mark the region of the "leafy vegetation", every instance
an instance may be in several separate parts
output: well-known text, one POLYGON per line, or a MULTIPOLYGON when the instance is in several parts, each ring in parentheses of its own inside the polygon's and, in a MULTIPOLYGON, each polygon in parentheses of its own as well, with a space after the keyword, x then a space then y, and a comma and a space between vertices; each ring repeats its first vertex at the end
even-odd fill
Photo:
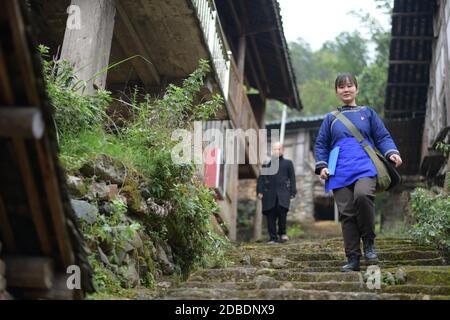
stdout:
MULTIPOLYGON (((444 184, 443 188, 433 187, 429 190, 422 188, 416 188, 411 197, 411 207, 412 213, 415 223, 410 230, 410 234, 416 239, 423 243, 435 245, 439 250, 443 251, 448 260, 450 257, 450 197, 448 193, 450 189, 450 172, 447 172, 444 180, 444 184)), ((447 158, 450 152, 450 145, 443 142, 436 143, 435 149, 440 152, 447 158)))
POLYGON ((413 237, 421 242, 434 245, 445 253, 447 257, 450 257, 450 199, 449 195, 443 192, 435 192, 421 188, 417 188, 412 194, 411 207, 415 223, 412 227, 410 232, 413 237))
MULTIPOLYGON (((390 30, 385 30, 379 22, 368 13, 360 12, 351 12, 352 15, 360 19, 362 27, 368 31, 369 38, 367 38, 359 31, 341 33, 333 40, 328 41, 317 51, 313 51, 308 43, 300 38, 296 41, 290 43, 290 54, 304 108, 303 113, 293 110, 288 110, 288 118, 303 115, 315 115, 326 114, 340 104, 335 94, 334 87, 334 81, 338 73, 345 72, 350 72, 356 75, 359 81, 360 93, 357 100, 357 104, 370 106, 382 114, 384 104, 385 88, 387 76, 390 36, 390 30), (374 58, 369 55, 371 47, 374 47, 374 58)), ((282 113, 282 104, 271 100, 266 116, 266 121, 280 120, 282 113)), ((386 14, 390 14, 392 6, 392 0, 375 0, 380 10, 383 10, 386 14)))
POLYGON ((448 157, 450 153, 450 144, 442 143, 444 142, 438 142, 436 146, 436 150, 440 151, 444 156, 448 157))
POLYGON ((304 234, 304 232, 300 224, 293 224, 287 228, 287 234, 290 239, 296 239, 302 237, 304 234))
MULTIPOLYGON (((83 95, 83 82, 76 78, 75 72, 68 61, 49 59, 47 47, 40 46, 48 95, 54 108, 55 122, 59 134, 60 158, 64 166, 70 173, 77 174, 84 163, 101 155, 106 155, 123 164, 135 179, 136 187, 143 180, 151 197, 159 205, 166 205, 171 208, 168 216, 157 218, 153 215, 144 218, 141 224, 133 222, 127 218, 128 208, 121 201, 115 201, 113 213, 108 216, 99 214, 96 223, 89 225, 82 222, 82 230, 91 249, 90 261, 95 270, 95 281, 98 289, 116 293, 125 287, 122 275, 126 270, 116 270, 114 264, 118 252, 139 232, 144 233, 154 243, 167 242, 173 250, 174 262, 185 277, 192 269, 201 266, 217 266, 227 263, 224 253, 229 241, 213 232, 210 218, 214 214, 218 214, 219 210, 212 191, 205 186, 196 175, 197 169, 194 163, 176 164, 171 160, 171 150, 179 142, 171 140, 172 132, 176 129, 192 130, 194 121, 206 120, 215 113, 223 102, 220 96, 214 96, 211 100, 198 102, 200 90, 209 68, 207 61, 201 60, 198 68, 179 86, 169 85, 162 98, 158 99, 134 89, 131 97, 116 99, 107 90, 98 90, 94 95, 83 95), (130 117, 118 120, 108 116, 112 103, 128 109, 130 117), (106 258, 100 254, 98 248, 102 248, 108 253, 106 258)), ((146 279, 141 279, 141 284, 152 286, 154 282, 151 271, 146 279)))

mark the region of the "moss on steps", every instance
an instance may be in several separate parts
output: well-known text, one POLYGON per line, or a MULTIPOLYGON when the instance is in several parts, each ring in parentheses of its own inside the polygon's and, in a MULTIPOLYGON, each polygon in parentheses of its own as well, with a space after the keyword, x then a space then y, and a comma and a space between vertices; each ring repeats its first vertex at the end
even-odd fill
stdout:
MULTIPOLYGON (((360 282, 338 282, 334 281, 322 282, 309 282, 287 281, 281 281, 273 280, 265 283, 264 285, 264 289, 279 289, 277 288, 291 289, 321 290, 337 292, 361 292, 384 293, 424 294, 431 295, 435 295, 450 296, 450 286, 409 285, 388 286, 383 284, 380 290, 372 290, 360 282)), ((191 288, 204 289, 208 289, 219 288, 231 290, 252 290, 261 289, 261 285, 257 281, 234 283, 236 282, 213 283, 215 282, 199 282, 191 281, 183 284, 183 288, 187 290, 191 288)))
MULTIPOLYGON (((406 273, 407 280, 407 284, 427 285, 434 286, 450 286, 450 266, 407 266, 403 268, 406 273)), ((384 272, 388 272, 395 273, 396 270, 392 268, 383 270, 384 272)))
MULTIPOLYGON (((395 294, 389 293, 381 294, 365 292, 336 292, 317 290, 291 289, 272 289, 250 290, 238 290, 218 288, 212 289, 192 289, 188 290, 182 289, 178 289, 170 290, 167 296, 162 297, 166 299, 189 300, 238 299, 241 300, 256 300, 260 299, 269 300, 383 300, 387 299, 392 300, 426 300, 430 299, 430 295, 418 294, 395 294)), ((446 296, 439 296, 436 298, 446 299, 446 296)))
POLYGON ((342 273, 338 271, 345 261, 341 239, 332 239, 272 245, 262 244, 254 244, 236 247, 230 250, 230 259, 234 262, 234 266, 229 268, 200 270, 191 276, 187 282, 181 283, 179 287, 168 291, 164 298, 181 299, 329 299, 347 300, 368 299, 372 300, 385 299, 400 300, 421 299, 450 299, 450 286, 449 282, 450 268, 436 250, 427 246, 420 245, 409 239, 401 239, 383 238, 378 240, 377 245, 380 261, 378 265, 383 273, 389 272, 395 274, 401 265, 406 274, 407 282, 402 285, 387 285, 383 283, 380 290, 370 290, 364 282, 364 271, 369 265, 362 260, 362 272, 342 273))
MULTIPOLYGON (((346 261, 343 256, 339 259, 327 260, 318 260, 296 261, 291 260, 278 257, 274 258, 269 255, 264 255, 260 256, 256 255, 243 255, 240 257, 236 257, 232 259, 235 265, 244 264, 245 259, 247 265, 255 267, 263 267, 267 265, 272 268, 276 269, 293 268, 297 268, 301 269, 303 268, 326 267, 341 267, 346 261)), ((438 258, 426 259, 400 260, 381 261, 377 264, 383 268, 399 266, 434 266, 445 265, 445 260, 439 257, 438 258)), ((361 266, 366 266, 370 264, 361 259, 361 266)))
POLYGON ((257 276, 268 276, 274 278, 275 280, 298 281, 305 281, 309 282, 316 281, 359 281, 362 276, 356 272, 349 273, 331 272, 316 273, 312 272, 299 272, 298 269, 287 269, 283 270, 269 269, 261 269, 241 267, 236 267, 234 268, 201 270, 192 275, 189 280, 196 281, 212 281, 219 282, 236 281, 240 282, 252 280, 257 276))

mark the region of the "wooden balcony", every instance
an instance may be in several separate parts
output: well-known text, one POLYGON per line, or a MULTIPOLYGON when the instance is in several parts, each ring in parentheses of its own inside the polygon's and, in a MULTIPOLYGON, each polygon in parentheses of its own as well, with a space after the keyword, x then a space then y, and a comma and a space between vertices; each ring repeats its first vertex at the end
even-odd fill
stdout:
MULTIPOLYGON (((235 62, 224 33, 221 26, 216 7, 212 0, 192 0, 195 9, 197 14, 205 41, 208 48, 212 66, 217 80, 226 104, 230 120, 234 129, 241 129, 245 131, 252 129, 258 136, 259 126, 254 115, 251 105, 244 88, 244 81, 235 62)), ((257 148, 249 149, 248 140, 245 144, 246 162, 250 159, 257 159, 257 148)), ((257 177, 258 168, 258 164, 253 164, 246 168, 249 173, 245 175, 257 177)))

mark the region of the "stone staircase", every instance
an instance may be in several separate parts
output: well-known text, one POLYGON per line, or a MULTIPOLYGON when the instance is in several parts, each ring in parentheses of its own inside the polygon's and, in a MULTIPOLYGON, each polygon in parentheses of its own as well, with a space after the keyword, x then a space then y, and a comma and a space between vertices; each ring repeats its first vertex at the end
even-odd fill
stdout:
POLYGON ((377 238, 376 245, 380 260, 378 272, 371 267, 362 262, 361 272, 342 273, 338 271, 345 262, 342 239, 338 238, 310 240, 298 240, 280 244, 247 244, 235 247, 229 252, 233 265, 226 268, 200 270, 191 275, 187 281, 160 291, 158 298, 179 300, 190 299, 194 300, 201 299, 273 299, 277 300, 288 299, 303 299, 307 300, 324 299, 342 300, 363 299, 413 300, 420 299, 450 299, 450 267, 438 252, 431 247, 416 244, 411 239, 385 238, 377 238), (379 282, 377 287, 377 273, 379 282))

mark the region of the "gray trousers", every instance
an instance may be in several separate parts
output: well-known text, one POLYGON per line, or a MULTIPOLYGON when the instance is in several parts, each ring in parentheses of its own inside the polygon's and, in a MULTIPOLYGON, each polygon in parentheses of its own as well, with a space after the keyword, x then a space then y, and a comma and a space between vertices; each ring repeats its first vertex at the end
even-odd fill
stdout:
POLYGON ((353 184, 346 187, 333 190, 334 198, 338 208, 344 241, 345 253, 347 257, 361 257, 360 239, 375 239, 375 209, 374 204, 376 185, 376 178, 363 178, 358 180, 353 184))

